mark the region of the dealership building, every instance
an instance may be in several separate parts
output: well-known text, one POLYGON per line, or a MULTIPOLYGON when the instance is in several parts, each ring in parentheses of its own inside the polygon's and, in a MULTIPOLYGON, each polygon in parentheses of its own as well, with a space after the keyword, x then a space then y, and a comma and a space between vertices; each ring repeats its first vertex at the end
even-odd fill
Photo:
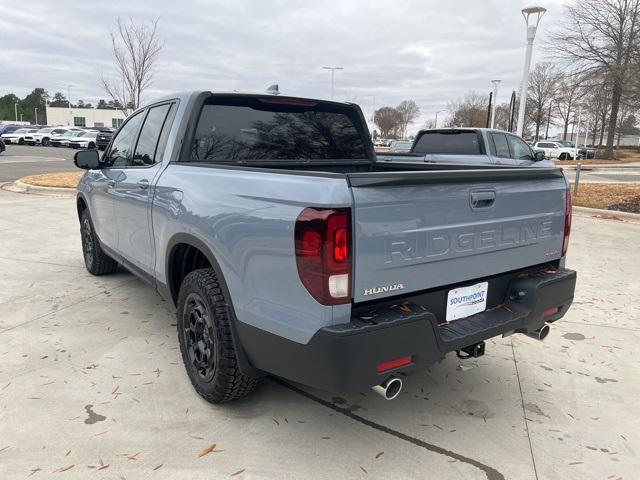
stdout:
POLYGON ((89 108, 80 108, 54 107, 46 106, 46 112, 47 124, 53 126, 62 125, 66 126, 89 127, 106 127, 119 128, 126 117, 122 111, 118 110, 89 108))

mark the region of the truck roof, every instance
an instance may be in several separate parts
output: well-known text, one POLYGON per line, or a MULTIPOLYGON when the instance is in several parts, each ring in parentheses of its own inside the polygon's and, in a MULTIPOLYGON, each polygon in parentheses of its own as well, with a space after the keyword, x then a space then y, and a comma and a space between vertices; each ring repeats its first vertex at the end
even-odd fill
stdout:
MULTIPOLYGON (((187 101, 191 98, 202 94, 247 97, 276 97, 275 95, 265 92, 235 91, 220 91, 198 90, 191 91, 186 91, 178 92, 161 97, 145 103, 145 106, 167 100, 171 100, 178 99, 182 101, 187 101)), ((277 97, 282 98, 287 98, 313 101, 327 103, 332 103, 347 106, 354 105, 350 102, 343 102, 326 99, 320 99, 309 97, 286 95, 279 94, 277 97)))

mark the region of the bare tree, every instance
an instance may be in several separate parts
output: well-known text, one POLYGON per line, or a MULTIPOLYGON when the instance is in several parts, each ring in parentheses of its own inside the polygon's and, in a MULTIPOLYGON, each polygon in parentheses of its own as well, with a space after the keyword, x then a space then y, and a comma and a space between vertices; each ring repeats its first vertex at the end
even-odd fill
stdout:
POLYGON ((463 98, 449 102, 447 108, 451 112, 451 116, 447 121, 447 126, 482 127, 486 126, 488 103, 488 96, 474 91, 470 91, 463 98))
POLYGON ((640 35, 640 0, 574 0, 566 7, 570 28, 565 28, 565 21, 562 28, 553 35, 553 41, 557 54, 570 62, 581 71, 590 74, 603 75, 611 81, 611 110, 607 129, 606 158, 614 158, 613 149, 621 99, 628 83, 637 73, 640 35))
POLYGON ((426 120, 422 126, 422 129, 432 129, 436 128, 436 124, 434 119, 428 119, 430 120, 426 120))
POLYGON ((558 75, 551 63, 539 63, 535 65, 529 79, 528 94, 526 112, 535 129, 535 142, 539 139, 540 130, 547 118, 549 104, 555 96, 558 85, 558 75))
POLYGON ((554 108, 561 120, 563 129, 563 140, 567 140, 568 127, 574 121, 578 103, 584 95, 584 91, 581 87, 582 83, 578 75, 574 74, 568 74, 561 77, 553 101, 554 108))
POLYGON ((102 76, 102 86, 105 91, 120 107, 125 116, 140 106, 143 93, 152 83, 154 72, 154 65, 163 46, 163 42, 158 37, 158 18, 149 23, 135 23, 131 18, 126 24, 122 19, 118 18, 114 29, 110 31, 116 75, 115 79, 102 76))
POLYGON ((419 115, 420 110, 415 101, 411 100, 405 100, 400 103, 396 108, 401 117, 401 134, 402 138, 406 138, 406 134, 407 130, 409 124, 412 124, 419 115))
POLYGON ((396 108, 390 107, 382 107, 374 112, 374 123, 380 130, 380 134, 382 138, 396 138, 402 127, 403 118, 396 108))

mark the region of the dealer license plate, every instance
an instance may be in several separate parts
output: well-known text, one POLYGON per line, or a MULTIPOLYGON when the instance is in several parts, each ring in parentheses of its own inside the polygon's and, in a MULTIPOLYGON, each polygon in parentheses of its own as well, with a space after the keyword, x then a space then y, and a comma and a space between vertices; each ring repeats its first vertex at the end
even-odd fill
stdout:
POLYGON ((485 310, 486 306, 488 286, 488 282, 483 282, 474 285, 453 289, 448 292, 446 315, 446 320, 449 321, 467 317, 485 310))

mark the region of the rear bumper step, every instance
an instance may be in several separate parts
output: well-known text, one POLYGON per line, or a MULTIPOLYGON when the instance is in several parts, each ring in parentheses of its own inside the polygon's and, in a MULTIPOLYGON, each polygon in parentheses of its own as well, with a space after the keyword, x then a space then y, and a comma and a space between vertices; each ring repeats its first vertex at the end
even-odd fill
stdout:
POLYGON ((370 315, 361 315, 349 323, 323 328, 314 335, 308 344, 299 344, 237 321, 239 338, 252 365, 259 369, 303 384, 330 391, 344 391, 369 387, 380 384, 393 372, 411 373, 423 370, 443 358, 446 353, 466 349, 500 334, 534 332, 547 322, 554 322, 564 315, 573 301, 577 273, 567 269, 542 269, 534 272, 523 273, 512 278, 507 285, 503 302, 475 315, 447 323, 439 323, 437 317, 424 306, 413 302, 400 303, 383 308, 370 315), (411 364, 379 374, 376 367, 382 363, 411 355, 411 364), (558 311, 545 317, 545 313, 556 307, 558 311))

